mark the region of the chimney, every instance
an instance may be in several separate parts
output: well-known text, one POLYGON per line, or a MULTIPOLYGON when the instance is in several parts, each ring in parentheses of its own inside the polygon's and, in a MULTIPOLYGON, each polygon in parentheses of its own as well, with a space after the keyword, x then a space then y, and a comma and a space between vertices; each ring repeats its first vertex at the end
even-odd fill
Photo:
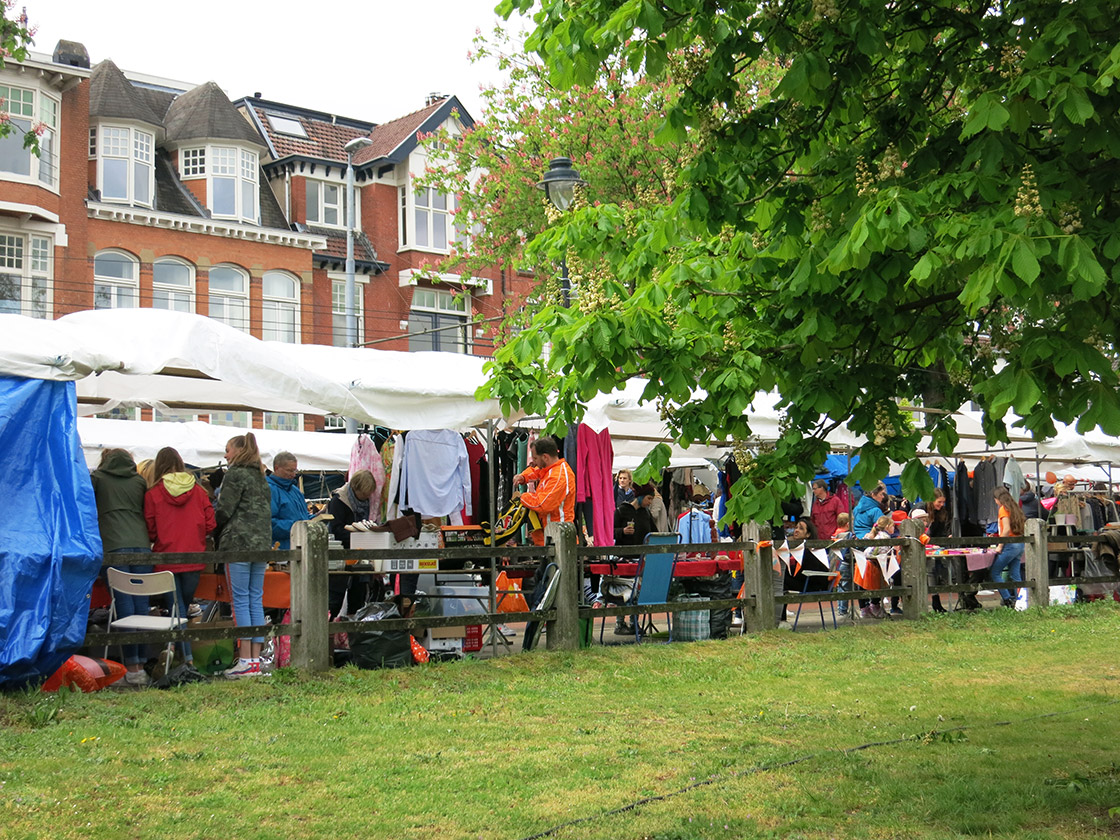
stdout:
POLYGON ((425 108, 432 105, 447 98, 447 95, 436 92, 432 92, 427 95, 425 103, 425 108))
POLYGON ((52 58, 55 63, 59 64, 87 69, 91 67, 89 55, 84 45, 80 42, 65 40, 59 40, 54 50, 52 58))

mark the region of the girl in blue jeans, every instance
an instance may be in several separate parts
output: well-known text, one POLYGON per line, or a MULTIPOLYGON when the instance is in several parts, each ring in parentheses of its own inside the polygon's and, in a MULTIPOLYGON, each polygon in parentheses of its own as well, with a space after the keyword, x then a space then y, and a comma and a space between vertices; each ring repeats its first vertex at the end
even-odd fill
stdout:
MULTIPOLYGON (((255 436, 249 433, 230 439, 225 448, 230 467, 222 483, 216 509, 220 551, 241 551, 268 550, 271 546, 271 493, 265 477, 255 436)), ((266 562, 237 562, 226 563, 236 626, 259 626, 264 624, 263 593, 266 562)), ((240 640, 239 662, 225 672, 227 677, 235 679, 260 675, 260 653, 264 638, 258 636, 240 640)))
MULTIPOLYGON (((1017 501, 1013 500, 1006 488, 1001 485, 994 491, 993 496, 1000 506, 998 515, 999 537, 1021 537, 1025 532, 1025 517, 1017 501)), ((1021 543, 1002 545, 992 564, 990 572, 993 580, 1001 580, 1005 570, 1010 581, 1015 582, 1021 581, 1021 562, 1025 546, 1021 543)), ((1018 590, 1013 594, 1006 589, 1000 589, 999 593, 1004 607, 1013 607, 1018 590)))

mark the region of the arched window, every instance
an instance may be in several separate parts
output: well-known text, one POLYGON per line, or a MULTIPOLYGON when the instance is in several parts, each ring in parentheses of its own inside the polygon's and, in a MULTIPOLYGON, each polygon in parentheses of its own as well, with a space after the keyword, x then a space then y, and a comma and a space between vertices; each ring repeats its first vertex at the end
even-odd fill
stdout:
POLYGON ((243 332, 249 332, 248 274, 242 269, 227 265, 218 265, 209 270, 209 316, 243 332))
POLYGON ((165 309, 182 312, 194 312, 194 269, 189 263, 175 258, 164 257, 156 260, 153 266, 153 308, 165 309))
POLYGON ((120 251, 105 251, 96 255, 94 261, 94 309, 133 308, 139 306, 138 285, 138 260, 131 255, 120 251))
POLYGON ((263 275, 262 287, 263 297, 263 316, 262 339, 299 344, 300 321, 299 316, 299 281, 293 276, 285 272, 269 271, 263 275))

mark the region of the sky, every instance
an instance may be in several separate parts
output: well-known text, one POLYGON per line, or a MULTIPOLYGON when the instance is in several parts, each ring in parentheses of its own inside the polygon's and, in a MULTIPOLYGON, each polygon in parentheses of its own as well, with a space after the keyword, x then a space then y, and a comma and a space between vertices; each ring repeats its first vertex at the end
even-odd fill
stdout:
MULTIPOLYGON (((476 120, 483 116, 478 86, 499 83, 503 78, 495 63, 473 64, 468 60, 477 28, 488 35, 501 20, 492 12, 498 0, 321 0, 312 3, 277 0, 261 3, 238 0, 193 0, 189 3, 160 3, 149 0, 18 0, 14 13, 25 5, 30 26, 37 27, 33 51, 51 54, 60 38, 84 43, 93 65, 108 57, 121 69, 196 84, 214 80, 233 100, 259 92, 266 99, 349 117, 382 123, 422 108, 428 93, 455 94, 476 120)), ((525 28, 516 16, 503 26, 516 33, 525 28)))

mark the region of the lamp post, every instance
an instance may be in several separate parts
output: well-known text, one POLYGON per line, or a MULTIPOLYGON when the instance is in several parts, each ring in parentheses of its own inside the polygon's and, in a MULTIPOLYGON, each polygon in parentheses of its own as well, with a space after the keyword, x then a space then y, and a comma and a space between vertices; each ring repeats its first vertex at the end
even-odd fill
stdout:
MULTIPOLYGON (((346 240, 345 325, 346 347, 356 347, 358 338, 355 286, 354 233, 355 221, 355 193, 353 159, 354 153, 373 144, 369 137, 356 137, 344 145, 347 156, 346 183, 346 240)), ((346 418, 346 432, 352 434, 357 432, 357 424, 355 418, 346 418)))
MULTIPOLYGON (((573 202, 576 188, 588 184, 581 177, 579 172, 573 168, 571 158, 559 157, 550 161, 548 170, 537 184, 537 188, 544 191, 555 208, 562 213, 567 211, 573 202)), ((565 307, 569 306, 570 286, 566 259, 561 259, 561 282, 562 302, 565 307)))

